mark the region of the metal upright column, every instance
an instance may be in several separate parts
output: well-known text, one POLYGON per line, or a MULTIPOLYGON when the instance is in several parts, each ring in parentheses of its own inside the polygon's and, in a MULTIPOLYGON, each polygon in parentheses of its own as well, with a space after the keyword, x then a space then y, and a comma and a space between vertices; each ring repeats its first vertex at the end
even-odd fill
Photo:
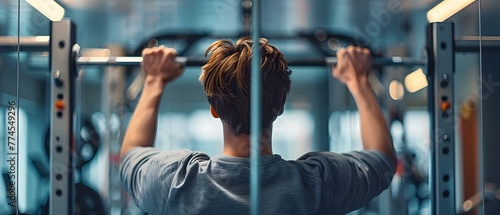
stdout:
POLYGON ((428 68, 429 90, 429 110, 431 114, 431 166, 430 176, 431 208, 432 214, 455 214, 455 200, 456 196, 455 191, 455 143, 454 94, 453 89, 455 60, 454 57, 454 28, 453 23, 430 23, 427 28, 427 51, 429 63, 428 68))
POLYGON ((260 212, 260 154, 260 144, 262 124, 261 113, 262 109, 261 102, 262 95, 261 86, 261 73, 260 69, 261 61, 261 52, 259 38, 260 40, 260 0, 252 0, 252 37, 254 44, 252 48, 253 54, 251 61, 251 100, 250 115, 251 119, 250 123, 251 127, 251 162, 250 169, 251 167, 250 176, 250 201, 251 215, 258 215, 260 212))
POLYGON ((73 214, 75 187, 72 154, 74 150, 75 138, 73 134, 75 125, 73 118, 75 107, 74 108, 76 69, 76 57, 72 48, 76 43, 76 26, 69 20, 63 20, 51 23, 50 52, 51 94, 52 109, 51 107, 50 160, 50 214, 73 214))

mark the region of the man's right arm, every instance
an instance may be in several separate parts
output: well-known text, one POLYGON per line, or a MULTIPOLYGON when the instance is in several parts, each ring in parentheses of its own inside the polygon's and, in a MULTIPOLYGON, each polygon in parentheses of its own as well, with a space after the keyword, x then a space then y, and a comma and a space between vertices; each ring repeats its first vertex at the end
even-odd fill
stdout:
POLYGON ((360 118, 362 141, 364 150, 375 150, 381 152, 388 158, 391 163, 396 164, 396 154, 392 142, 392 138, 385 119, 379 106, 374 93, 371 88, 367 77, 371 67, 371 59, 369 50, 364 48, 350 46, 346 49, 342 49, 337 52, 338 63, 333 72, 333 76, 342 82, 346 84, 349 90, 353 96, 359 112, 360 118))

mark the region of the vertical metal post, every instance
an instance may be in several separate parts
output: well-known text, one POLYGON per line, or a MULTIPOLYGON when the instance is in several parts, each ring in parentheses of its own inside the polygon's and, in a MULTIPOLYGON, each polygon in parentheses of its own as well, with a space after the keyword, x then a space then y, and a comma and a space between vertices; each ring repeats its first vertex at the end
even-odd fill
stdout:
POLYGON ((51 92, 51 96, 50 151, 50 214, 73 214, 75 189, 72 154, 74 150, 75 138, 73 134, 74 130, 74 123, 73 116, 75 111, 74 100, 75 96, 74 92, 74 88, 76 72, 76 61, 72 61, 72 49, 76 42, 76 26, 69 20, 63 20, 51 23, 50 52, 51 92))
POLYGON ((252 27, 252 22, 251 18, 252 10, 251 4, 252 6, 252 0, 241 0, 241 17, 242 21, 243 35, 246 36, 250 36, 252 27))
MULTIPOLYGON (((110 214, 124 214, 128 202, 128 198, 110 198, 113 196, 127 196, 126 192, 122 192, 122 189, 119 176, 119 157, 123 135, 118 134, 121 133, 125 133, 125 127, 124 123, 125 113, 125 103, 127 99, 124 93, 126 90, 126 81, 127 75, 125 67, 103 67, 104 74, 102 74, 103 81, 101 86, 103 90, 101 106, 108 126, 113 114, 119 115, 120 121, 120 129, 118 130, 107 128, 103 138, 105 141, 100 150, 104 152, 104 156, 107 156, 106 167, 106 172, 108 175, 105 180, 105 184, 101 188, 101 192, 100 194, 107 202, 110 214)), ((121 56, 125 54, 124 48, 119 45, 107 45, 111 52, 110 54, 114 56, 121 56)))
POLYGON ((454 57, 454 28, 453 23, 430 23, 427 28, 427 50, 429 63, 428 68, 429 90, 429 109, 431 116, 431 167, 430 176, 431 208, 432 214, 455 214, 455 200, 456 196, 455 191, 455 143, 454 94, 453 89, 455 60, 454 57))
POLYGON ((252 0, 252 38, 254 42, 253 49, 252 47, 253 55, 251 61, 251 115, 251 122, 250 120, 251 128, 251 162, 250 169, 251 167, 250 182, 250 199, 251 215, 259 215, 260 185, 260 150, 261 128, 261 74, 260 69, 261 61, 260 42, 259 44, 260 34, 260 0, 252 0))

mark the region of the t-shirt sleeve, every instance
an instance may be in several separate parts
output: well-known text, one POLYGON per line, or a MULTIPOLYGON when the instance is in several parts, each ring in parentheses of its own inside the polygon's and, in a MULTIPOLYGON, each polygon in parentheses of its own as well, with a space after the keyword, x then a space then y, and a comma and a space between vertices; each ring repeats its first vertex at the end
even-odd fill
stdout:
POLYGON ((138 207, 148 213, 155 214, 160 214, 164 207, 164 200, 168 198, 168 191, 175 173, 179 166, 179 162, 191 152, 187 150, 161 151, 151 147, 137 147, 128 151, 122 159, 120 167, 120 178, 122 185, 132 198, 138 207))
POLYGON ((324 187, 323 191, 328 198, 332 200, 331 204, 333 204, 331 208, 335 211, 335 214, 343 214, 362 207, 366 205, 372 198, 378 195, 390 185, 395 171, 395 165, 389 161, 385 155, 377 151, 362 151, 342 154, 330 152, 317 152, 309 153, 300 158, 306 160, 307 163, 318 165, 324 187))

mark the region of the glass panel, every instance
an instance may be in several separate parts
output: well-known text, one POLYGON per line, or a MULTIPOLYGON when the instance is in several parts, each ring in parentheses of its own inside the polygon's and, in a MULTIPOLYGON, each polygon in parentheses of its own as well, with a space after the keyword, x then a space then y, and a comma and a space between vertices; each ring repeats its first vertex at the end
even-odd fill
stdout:
POLYGON ((0 192, 3 197, 0 203, 0 214, 10 214, 18 209, 24 209, 27 207, 26 188, 26 151, 21 151, 21 144, 26 144, 26 138, 25 136, 26 128, 18 115, 23 113, 20 109, 17 98, 17 77, 19 56, 17 52, 19 31, 20 23, 18 19, 20 16, 17 9, 18 5, 17 1, 0 1, 0 38, 2 38, 2 47, 0 53, 0 143, 1 147, 0 152, 0 160, 2 160, 0 167, 0 174, 2 175, 0 181, 0 192))
POLYGON ((479 163, 482 164, 482 178, 480 179, 484 188, 482 205, 483 207, 482 214, 494 214, 500 212, 500 204, 499 199, 500 175, 497 165, 500 159, 494 152, 500 150, 498 144, 499 132, 495 132, 500 125, 497 119, 500 117, 498 110, 500 106, 500 95, 499 91, 500 83, 500 76, 494 62, 499 58, 499 49, 500 31, 495 20, 499 20, 498 8, 500 7, 500 2, 491 0, 479 0, 480 7, 479 16, 480 14, 479 35, 482 37, 480 46, 480 86, 478 90, 480 90, 479 101, 479 110, 477 111, 480 129, 478 133, 481 146, 479 152, 479 163))
MULTIPOLYGON (((480 183, 481 156, 478 155, 481 153, 480 136, 478 136, 481 109, 477 108, 482 99, 478 93, 481 81, 480 74, 480 54, 477 49, 472 52, 455 52, 455 80, 456 144, 457 148, 456 155, 456 181, 456 193, 457 197, 456 202, 457 212, 460 213, 470 210, 470 214, 479 214, 482 209, 478 197, 482 191, 480 183)), ((480 29, 476 23, 480 22, 480 14, 479 1, 476 1, 453 16, 449 20, 455 22, 455 40, 458 45, 462 39, 468 39, 468 36, 480 36, 480 29)))
MULTIPOLYGON (((25 1, 6 0, 8 1, 0 1, 0 37, 2 47, 0 51, 0 109, 2 109, 1 143, 2 147, 0 158, 5 161, 15 155, 9 153, 12 139, 8 138, 15 136, 17 143, 16 147, 17 153, 15 171, 15 179, 17 194, 16 201, 19 213, 32 214, 39 214, 48 199, 48 158, 44 151, 44 142, 49 120, 47 108, 47 96, 46 79, 48 75, 48 53, 40 51, 24 51, 25 47, 33 46, 33 42, 48 41, 46 37, 34 37, 49 35, 50 27, 50 20, 32 6, 25 1), (11 119, 13 111, 10 104, 16 103, 16 115, 15 120, 11 119), (21 52, 17 53, 18 37, 21 42, 21 52), (10 130, 13 124, 16 128, 15 133, 10 130), (14 123, 10 124, 13 120, 17 123, 18 128, 14 123)), ((0 214, 12 214, 8 211, 13 207, 5 207, 10 197, 6 194, 0 204, 0 214)), ((10 172, 12 168, 8 162, 2 162, 2 173, 10 172)), ((4 182, 11 183, 2 177, 1 190, 6 191, 4 182)))

